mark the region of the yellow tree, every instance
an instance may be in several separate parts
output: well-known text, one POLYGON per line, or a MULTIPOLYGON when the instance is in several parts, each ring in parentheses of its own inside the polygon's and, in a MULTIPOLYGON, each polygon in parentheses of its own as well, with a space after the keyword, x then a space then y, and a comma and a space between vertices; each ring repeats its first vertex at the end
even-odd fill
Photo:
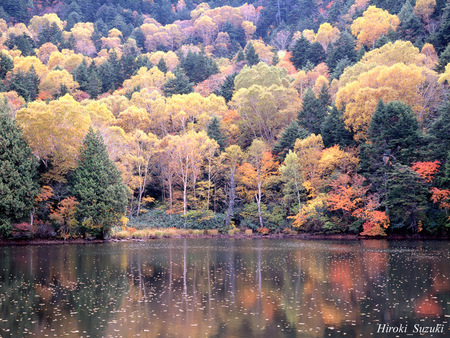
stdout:
POLYGON ((369 6, 367 10, 363 14, 363 16, 358 18, 351 24, 351 33, 356 36, 358 43, 358 47, 364 45, 370 48, 373 48, 376 41, 379 37, 388 33, 389 29, 396 30, 400 23, 400 21, 396 15, 391 15, 388 11, 378 8, 375 6, 369 6))
POLYGON ((89 22, 87 23, 78 22, 73 27, 70 32, 74 38, 76 43, 75 47, 76 51, 80 53, 85 55, 92 56, 96 51, 95 45, 91 39, 92 35, 94 32, 94 24, 89 22))
POLYGON ((37 53, 38 58, 40 59, 43 64, 48 64, 49 59, 51 54, 58 51, 58 49, 55 45, 50 42, 47 42, 40 47, 37 53))
POLYGON ((37 40, 40 32, 44 29, 46 25, 51 25, 54 23, 61 30, 63 30, 64 24, 64 22, 59 18, 57 14, 53 13, 47 13, 49 14, 45 14, 42 16, 33 16, 30 21, 29 27, 28 27, 34 38, 37 40))
POLYGON ((240 181, 242 185, 240 190, 247 200, 251 201, 254 198, 257 204, 258 210, 258 215, 260 227, 263 228, 264 226, 262 215, 263 183, 270 177, 277 174, 277 165, 273 158, 272 154, 268 150, 268 148, 264 141, 255 138, 247 151, 247 162, 241 165, 239 169, 240 175, 240 181))
POLYGON ((231 106, 237 110, 241 118, 242 129, 245 128, 249 130, 255 138, 262 137, 267 141, 269 145, 273 145, 275 138, 283 128, 293 120, 294 120, 299 108, 299 101, 296 90, 292 88, 288 88, 274 84, 269 87, 265 87, 258 85, 253 85, 248 88, 241 88, 235 93, 231 102, 231 106))
POLYGON ((147 134, 137 128, 131 135, 129 139, 129 151, 126 157, 132 164, 133 172, 134 176, 136 176, 137 188, 137 203, 136 216, 139 216, 144 195, 145 190, 150 180, 151 170, 151 166, 155 160, 158 152, 159 142, 158 138, 152 133, 147 134))
POLYGON ((28 142, 34 153, 49 171, 43 177, 44 181, 48 182, 52 181, 61 182, 65 182, 65 176, 69 170, 73 170, 76 166, 80 147, 91 123, 90 117, 84 108, 68 94, 56 100, 48 102, 48 104, 40 101, 30 103, 27 107, 18 111, 16 118, 23 131, 24 136, 28 142))
POLYGON ((228 109, 223 98, 212 94, 206 98, 197 93, 189 93, 191 94, 174 95, 166 100, 165 113, 166 118, 169 118, 171 123, 171 132, 179 132, 184 130, 188 127, 197 130, 204 129, 211 118, 215 115, 221 115, 228 109))
POLYGON ((414 13, 426 23, 429 23, 430 19, 430 17, 433 13, 436 6, 436 0, 417 0, 415 5, 414 8, 414 13))
POLYGON ((424 108, 422 104, 422 98, 418 89, 424 83, 425 79, 422 68, 412 65, 407 66, 401 62, 390 67, 384 66, 379 66, 358 76, 356 80, 345 85, 345 87, 339 89, 336 98, 336 104, 339 109, 345 109, 344 114, 344 121, 347 127, 355 133, 355 139, 360 140, 365 140, 367 136, 366 134, 372 116, 380 99, 386 102, 396 100, 400 100, 413 107, 413 110, 420 119, 424 114, 424 108))
POLYGON ((188 206, 187 195, 189 183, 192 185, 193 195, 195 201, 195 188, 197 180, 208 150, 211 148, 210 145, 218 147, 217 143, 213 140, 209 139, 205 131, 196 132, 192 130, 182 135, 170 136, 167 137, 168 143, 167 149, 170 157, 170 163, 172 164, 175 175, 181 182, 183 189, 183 214, 186 215, 188 206))
POLYGON ((73 80, 73 76, 65 70, 53 70, 46 76, 44 80, 42 80, 38 90, 41 92, 46 92, 55 97, 59 96, 65 92, 73 93, 79 86, 79 84, 73 80))
POLYGON ((214 23, 210 17, 206 15, 202 15, 199 19, 195 20, 194 24, 193 26, 197 35, 201 38, 202 38, 204 45, 210 45, 214 40, 218 32, 218 28, 216 24, 214 23))
POLYGON ((317 33, 315 37, 315 41, 320 43, 326 52, 329 44, 334 42, 339 38, 340 32, 338 28, 337 27, 333 27, 331 24, 327 23, 322 23, 324 24, 321 24, 317 33))
POLYGON ((136 74, 129 79, 125 80, 123 84, 123 88, 116 91, 116 94, 122 94, 131 93, 137 88, 143 89, 146 88, 150 92, 154 90, 157 90, 161 92, 163 86, 167 79, 173 76, 169 71, 166 75, 156 67, 149 69, 145 67, 141 67, 136 74))
POLYGON ((116 124, 123 129, 123 130, 128 133, 138 129, 148 133, 151 123, 150 118, 148 112, 142 108, 138 108, 134 106, 127 107, 127 109, 120 113, 116 121, 116 124))

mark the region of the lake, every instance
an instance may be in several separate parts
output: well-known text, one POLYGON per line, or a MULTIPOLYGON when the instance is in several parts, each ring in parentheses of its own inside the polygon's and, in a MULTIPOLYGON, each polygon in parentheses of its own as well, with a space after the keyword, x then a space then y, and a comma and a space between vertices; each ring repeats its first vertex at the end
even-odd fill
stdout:
POLYGON ((449 334, 450 304, 450 244, 444 241, 399 241, 367 240, 343 242, 327 240, 198 238, 194 239, 166 239, 143 242, 129 242, 101 244, 0 247, 0 336, 98 337, 102 336, 125 337, 153 337, 159 335, 167 337, 370 337, 419 336, 414 330, 434 330, 438 332, 424 336, 440 337, 449 334))

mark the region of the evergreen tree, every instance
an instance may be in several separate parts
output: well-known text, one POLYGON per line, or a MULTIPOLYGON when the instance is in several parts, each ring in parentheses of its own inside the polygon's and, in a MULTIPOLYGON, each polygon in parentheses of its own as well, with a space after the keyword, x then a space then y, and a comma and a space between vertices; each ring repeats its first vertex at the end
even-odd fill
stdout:
POLYGON ((196 53, 189 51, 186 56, 180 59, 180 67, 188 77, 190 82, 197 84, 205 80, 210 76, 219 72, 218 66, 215 61, 211 58, 206 56, 204 52, 196 53))
POLYGON ((135 29, 134 30, 131 35, 131 36, 136 42, 136 44, 141 51, 141 52, 145 50, 145 42, 146 38, 142 31, 140 27, 139 27, 135 29))
POLYGON ((442 53, 446 47, 450 44, 450 4, 448 1, 441 18, 441 23, 439 29, 430 36, 429 41, 433 44, 435 48, 438 53, 442 53))
POLYGON ((5 78, 7 73, 13 69, 14 65, 13 60, 7 55, 2 52, 0 54, 0 80, 6 79, 5 78))
POLYGON ((325 51, 320 43, 316 42, 315 42, 310 45, 310 46, 307 52, 307 60, 313 64, 315 66, 316 66, 320 63, 325 61, 326 57, 326 55, 325 51))
POLYGON ((356 62, 357 55, 357 51, 355 50, 356 44, 356 39, 348 31, 343 31, 335 43, 331 44, 327 51, 327 55, 326 62, 331 72, 335 70, 341 60, 348 60, 348 66, 356 62))
POLYGON ((344 58, 339 60, 336 65, 333 72, 332 71, 331 76, 333 79, 337 79, 341 76, 345 69, 346 68, 353 65, 353 63, 346 57, 344 58))
POLYGON ((402 2, 401 1, 393 0, 371 0, 371 4, 379 8, 381 8, 388 11, 389 13, 394 14, 398 14, 402 6, 402 2))
POLYGON ((256 52, 252 43, 248 43, 245 50, 245 58, 248 65, 251 66, 258 64, 260 61, 258 54, 256 52))
POLYGON ((37 46, 39 47, 41 46, 45 43, 50 42, 56 46, 58 46, 62 43, 63 39, 62 33, 56 23, 51 23, 53 24, 46 23, 44 27, 39 33, 37 46))
POLYGON ((289 151, 294 149, 294 146, 297 139, 303 139, 307 138, 311 133, 299 125, 295 120, 288 125, 284 129, 281 133, 280 137, 276 143, 273 148, 273 152, 277 154, 277 156, 280 160, 284 160, 284 159, 289 151))
POLYGON ((186 75, 181 69, 177 68, 174 72, 175 78, 168 79, 164 85, 163 90, 165 97, 169 97, 176 94, 187 94, 193 92, 193 83, 191 83, 186 75))
POLYGON ((95 99, 98 95, 102 93, 102 83, 98 76, 97 69, 97 65, 96 67, 94 60, 89 67, 88 69, 89 77, 88 82, 86 87, 86 91, 91 97, 95 99))
POLYGON ((397 229, 410 231, 414 233, 418 232, 418 227, 419 221, 423 222, 426 218, 427 198, 428 190, 425 185, 424 180, 419 177, 417 173, 412 170, 409 166, 394 164, 387 174, 386 191, 386 197, 384 204, 391 223, 391 230, 397 229))
POLYGON ((35 52, 34 48, 36 47, 33 39, 28 35, 24 33, 22 35, 18 35, 10 34, 5 44, 8 48, 12 50, 12 49, 16 48, 21 51, 23 56, 26 56, 35 55, 35 52))
POLYGON ((244 53, 242 49, 239 49, 239 53, 238 51, 236 58, 236 63, 240 62, 245 61, 245 57, 244 53))
POLYGON ((421 21, 414 12, 413 6, 411 4, 409 0, 407 0, 402 7, 398 15, 401 22, 398 31, 399 37, 405 40, 412 41, 414 43, 423 31, 423 25, 421 21))
POLYGON ((368 132, 371 143, 386 155, 402 164, 408 165, 415 161, 420 142, 419 126, 416 118, 413 113, 411 108, 405 104, 399 101, 391 101, 386 105, 381 99, 373 115, 368 132))
POLYGON ((19 70, 17 73, 13 73, 12 76, 9 88, 9 90, 14 90, 28 102, 34 101, 38 95, 39 79, 33 66, 31 66, 28 72, 23 72, 19 70))
POLYGON ((211 120, 207 127, 207 134, 210 138, 215 140, 218 144, 220 148, 220 151, 224 151, 226 143, 226 138, 223 134, 220 128, 220 121, 218 117, 214 116, 211 120))
POLYGON ((371 121, 368 132, 368 142, 360 145, 360 170, 372 185, 372 189, 378 192, 382 198, 386 198, 387 176, 393 166, 397 164, 408 166, 419 159, 417 157, 423 140, 420 134, 417 120, 413 114, 410 107, 399 101, 393 101, 385 104, 381 99, 371 121))
POLYGON ((447 153, 450 148, 450 102, 447 98, 444 105, 439 109, 439 116, 434 120, 429 129, 427 135, 429 142, 429 148, 432 152, 431 157, 432 160, 438 160, 442 162, 446 159, 448 161, 450 158, 446 157, 447 153))
POLYGON ((168 69, 168 68, 164 59, 164 58, 161 57, 157 65, 156 65, 159 70, 164 73, 167 73, 168 69))
POLYGON ((298 70, 303 68, 306 64, 308 60, 307 56, 311 45, 311 44, 303 35, 298 39, 296 40, 294 45, 291 51, 292 55, 290 58, 290 60, 298 70))
POLYGON ((230 39, 231 45, 231 52, 236 52, 236 51, 241 49, 245 46, 246 42, 245 36, 245 32, 241 25, 240 24, 237 28, 231 23, 228 20, 224 25, 221 31, 224 32, 228 33, 230 39))
POLYGON ((21 133, 10 113, 6 108, 6 103, 0 105, 0 171, 2 174, 0 176, 0 236, 9 236, 12 224, 18 222, 27 217, 33 206, 34 199, 39 190, 37 182, 37 160, 32 154, 21 133))
POLYGON ((73 76, 74 81, 78 82, 80 90, 84 91, 86 92, 88 87, 89 79, 89 73, 86 60, 83 60, 80 65, 76 68, 75 69, 72 74, 73 76))
POLYGON ((337 109, 337 107, 333 105, 332 109, 326 116, 324 121, 321 126, 321 133, 323 141, 325 147, 330 147, 336 144, 343 148, 354 145, 353 135, 350 131, 346 129, 343 120, 343 112, 337 109))
POLYGON ((298 114, 298 123, 310 132, 316 134, 316 135, 320 133, 320 128, 325 118, 326 114, 326 110, 323 110, 323 105, 322 107, 320 100, 316 96, 312 89, 308 87, 308 89, 303 96, 302 103, 302 107, 298 114))
POLYGON ((438 73, 443 73, 447 64, 450 63, 450 43, 441 54, 440 54, 437 66, 436 67, 436 71, 440 72, 438 73))
POLYGON ((227 76, 221 86, 219 90, 216 94, 221 96, 225 98, 226 103, 228 103, 231 99, 233 95, 235 87, 234 82, 235 79, 238 73, 234 73, 232 74, 227 76))
POLYGON ((118 224, 121 218, 125 213, 128 200, 128 189, 122 180, 121 175, 114 162, 110 160, 106 147, 100 134, 94 132, 91 126, 84 140, 80 155, 78 166, 74 172, 73 179, 70 190, 79 203, 77 206, 77 217, 83 231, 99 237, 104 237, 112 227, 118 224))

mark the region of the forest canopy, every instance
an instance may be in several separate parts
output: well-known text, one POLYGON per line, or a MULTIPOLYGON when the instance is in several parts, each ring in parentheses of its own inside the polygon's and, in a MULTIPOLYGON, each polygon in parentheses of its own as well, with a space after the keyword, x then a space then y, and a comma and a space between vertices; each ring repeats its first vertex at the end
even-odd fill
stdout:
POLYGON ((3 176, 0 186, 1 232, 3 236, 26 232, 34 236, 58 236, 64 238, 89 235, 104 236, 113 228, 127 228, 146 215, 167 215, 167 226, 186 226, 230 229, 238 227, 280 232, 291 229, 308 232, 361 234, 368 236, 384 236, 397 233, 447 234, 450 226, 450 104, 448 100, 450 75, 450 5, 444 0, 409 0, 401 2, 377 0, 199 1, 183 0, 128 1, 82 0, 4 0, 0 6, 0 142, 0 165, 17 174, 3 176), (88 202, 93 199, 98 203, 95 213, 88 202), (11 205, 20 206, 20 212, 14 212, 11 205), (94 195, 103 190, 109 197, 94 195), (102 155, 93 157, 93 148, 102 155))

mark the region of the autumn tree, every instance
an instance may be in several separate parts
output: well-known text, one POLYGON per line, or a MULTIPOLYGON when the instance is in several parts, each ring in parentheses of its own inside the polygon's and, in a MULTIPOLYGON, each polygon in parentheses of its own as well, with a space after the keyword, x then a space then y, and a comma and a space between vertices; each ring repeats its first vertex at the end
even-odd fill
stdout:
POLYGON ((13 223, 18 222, 28 216, 33 206, 34 198, 38 192, 37 177, 37 162, 11 115, 3 103, 0 107, 0 170, 2 174, 0 177, 0 236, 8 236, 11 231, 11 227, 13 223))
POLYGON ((302 207, 301 198, 303 189, 303 180, 300 163, 297 154, 290 149, 289 152, 286 156, 283 163, 280 167, 281 178, 284 183, 283 192, 285 201, 289 203, 296 201, 298 205, 298 211, 300 214, 302 207))
POLYGON ((263 183, 272 175, 276 174, 276 165, 270 152, 268 152, 266 144, 262 140, 254 139, 247 151, 247 162, 240 167, 240 180, 244 187, 244 194, 250 202, 254 197, 256 202, 258 211, 259 224, 262 229, 264 227, 262 211, 263 183))
POLYGON ((387 34, 390 29, 395 31, 400 23, 400 21, 396 15, 391 15, 388 11, 378 8, 375 6, 369 6, 367 10, 363 14, 363 16, 354 20, 351 26, 351 33, 356 36, 358 41, 358 47, 364 45, 370 48, 373 48, 375 43, 380 36, 387 34))
POLYGON ((79 203, 76 207, 76 211, 77 219, 85 232, 99 237, 104 238, 112 227, 118 224, 120 220, 125 213, 128 200, 128 189, 123 183, 119 172, 115 164, 110 160, 106 147, 100 134, 95 132, 91 127, 84 140, 77 168, 74 172, 70 190, 79 203))
POLYGON ((141 130, 137 129, 130 135, 129 144, 129 151, 126 157, 130 161, 132 166, 137 188, 137 198, 136 217, 140 214, 145 191, 151 178, 151 167, 156 159, 159 145, 159 139, 153 134, 149 133, 147 134, 141 130))
POLYGON ((25 139, 27 140, 35 156, 41 161, 45 168, 45 174, 40 178, 47 182, 55 181, 60 182, 66 182, 65 175, 76 167, 76 163, 81 145, 84 137, 91 123, 90 117, 84 108, 69 95, 67 95, 47 104, 41 101, 36 101, 31 103, 26 107, 17 112, 16 118, 23 131, 25 139))
POLYGON ((291 88, 287 79, 287 73, 285 69, 273 67, 261 63, 251 68, 244 68, 235 80, 236 91, 231 102, 231 106, 237 110, 241 117, 241 122, 248 132, 252 133, 254 138, 262 137, 272 146, 276 137, 281 130, 294 118, 299 102, 295 89, 291 88))

